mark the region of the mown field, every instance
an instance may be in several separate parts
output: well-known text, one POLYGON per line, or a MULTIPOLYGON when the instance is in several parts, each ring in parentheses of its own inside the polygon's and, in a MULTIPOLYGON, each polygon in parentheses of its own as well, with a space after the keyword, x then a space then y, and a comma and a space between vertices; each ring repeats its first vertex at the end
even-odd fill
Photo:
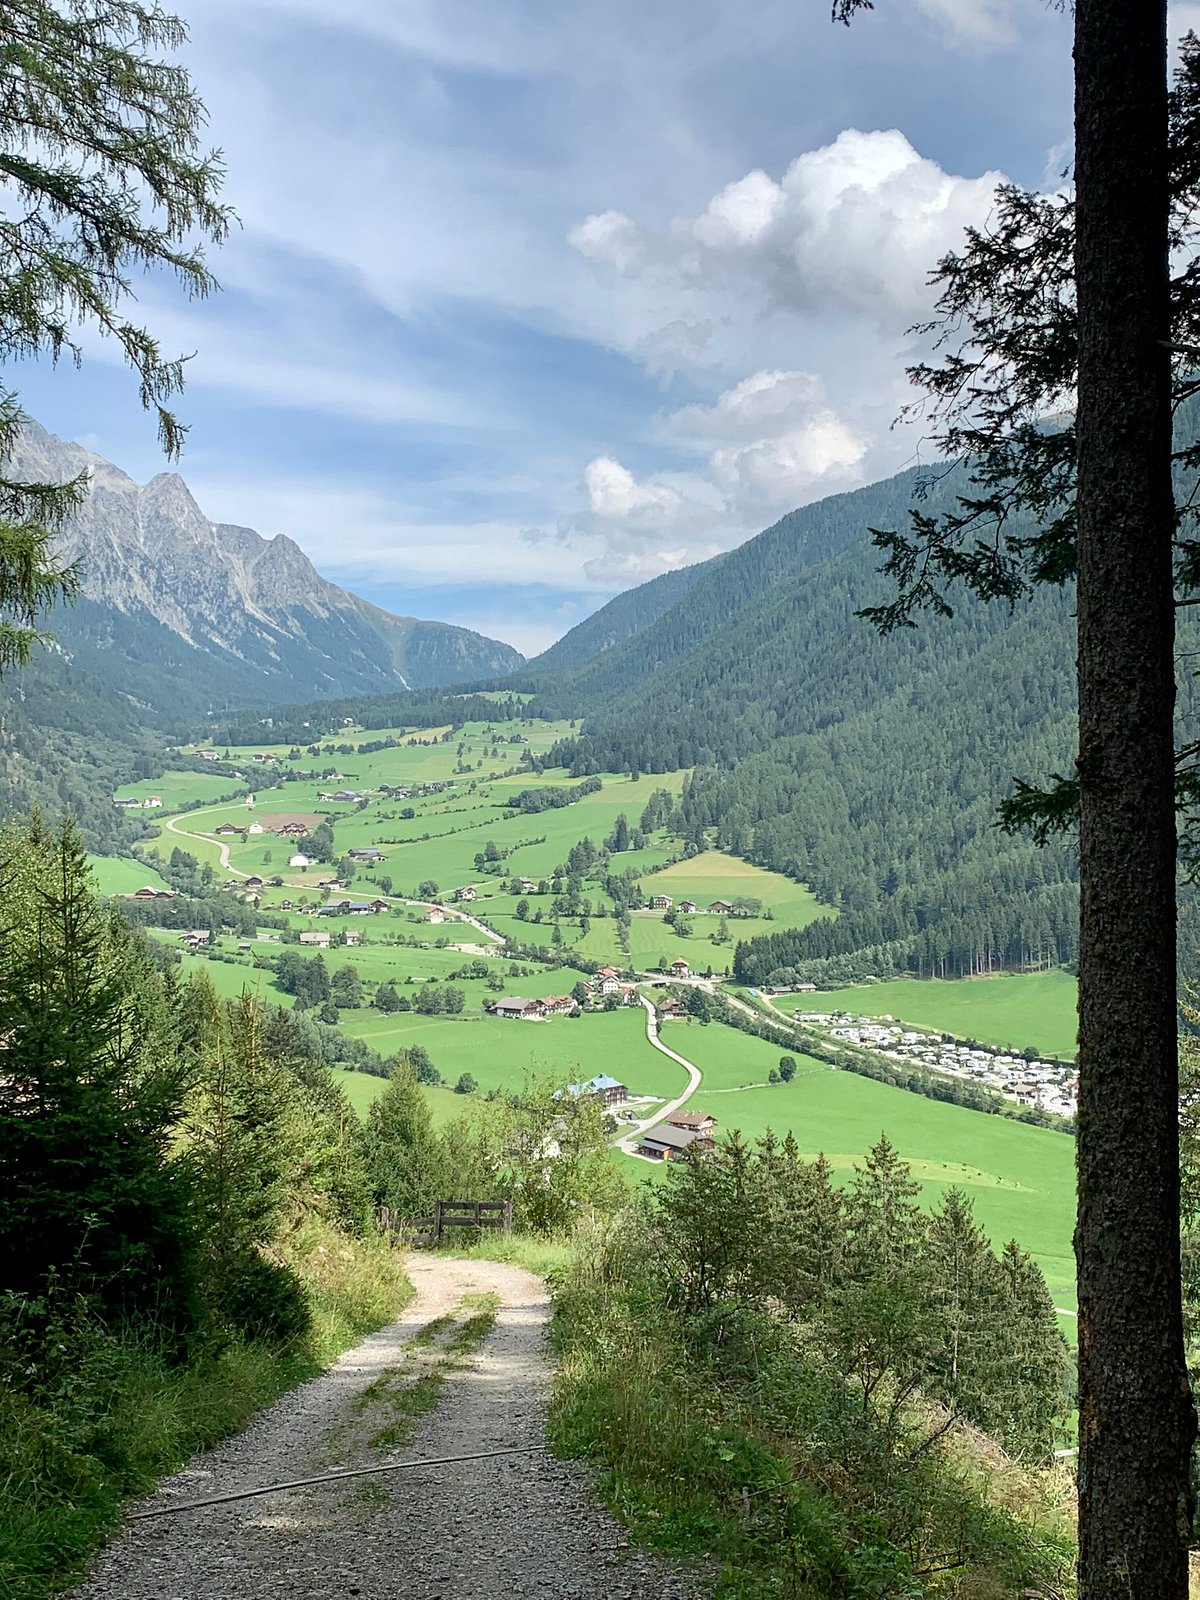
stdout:
POLYGON ((155 867, 126 857, 101 856, 93 855, 88 858, 99 893, 106 895, 122 895, 134 892, 145 885, 165 890, 169 887, 155 867))
POLYGON ((823 1153, 844 1179, 884 1132, 911 1164, 930 1205, 951 1185, 963 1187, 972 1199, 978 1219, 997 1247, 1014 1237, 1039 1260, 1058 1305, 1073 1308, 1074 1143, 1068 1136, 929 1099, 797 1056, 799 1071, 792 1084, 768 1084, 768 1072, 779 1063, 780 1048, 722 1026, 680 1022, 664 1027, 664 1041, 700 1067, 705 1081, 688 1106, 717 1116, 722 1133, 736 1128, 752 1139, 771 1129, 781 1136, 790 1131, 806 1154, 823 1153))
MULTIPOLYGON (((145 799, 155 795, 161 797, 165 813, 198 802, 220 800, 225 796, 240 790, 244 792, 246 786, 232 777, 211 773, 170 770, 157 779, 145 779, 121 785, 114 793, 120 797, 145 799)), ((147 820, 153 820, 153 813, 147 813, 147 820)))
POLYGON ((956 980, 905 980, 857 986, 817 994, 777 996, 772 1003, 787 1012, 844 1010, 854 1015, 876 1017, 887 1014, 918 1026, 931 1027, 1022 1051, 1027 1046, 1058 1057, 1075 1056, 1077 980, 1070 974, 1059 970, 1033 974, 1004 974, 985 978, 956 980))

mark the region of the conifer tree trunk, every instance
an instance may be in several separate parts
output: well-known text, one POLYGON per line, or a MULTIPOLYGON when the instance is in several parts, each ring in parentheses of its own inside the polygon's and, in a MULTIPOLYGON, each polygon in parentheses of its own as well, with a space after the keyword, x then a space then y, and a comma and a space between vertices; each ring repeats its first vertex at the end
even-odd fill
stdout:
POLYGON ((1187 1594, 1188 1464, 1195 1425, 1183 1358, 1179 1254, 1178 1096, 1174 898, 1176 865, 1172 719, 1174 698, 1167 217, 1166 0, 1076 0, 1076 275, 1080 337, 1078 403, 1078 659, 1080 712, 1081 864, 1079 1214, 1076 1238, 1080 1297, 1080 1581, 1084 1600, 1180 1600, 1187 1594))

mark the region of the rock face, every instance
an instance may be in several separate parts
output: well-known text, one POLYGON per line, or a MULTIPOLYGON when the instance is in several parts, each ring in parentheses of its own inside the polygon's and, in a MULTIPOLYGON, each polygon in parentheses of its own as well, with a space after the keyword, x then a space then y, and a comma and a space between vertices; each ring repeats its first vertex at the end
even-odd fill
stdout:
POLYGON ((249 528, 213 523, 203 513, 180 475, 164 472, 141 486, 117 467, 78 445, 64 442, 30 422, 11 466, 16 475, 38 481, 62 481, 87 470, 91 482, 87 499, 58 540, 58 553, 82 565, 83 599, 55 614, 51 626, 62 644, 84 667, 139 702, 160 711, 191 711, 230 704, 418 689, 500 675, 523 665, 519 651, 466 629, 389 614, 323 578, 294 541, 284 535, 267 540, 249 528))

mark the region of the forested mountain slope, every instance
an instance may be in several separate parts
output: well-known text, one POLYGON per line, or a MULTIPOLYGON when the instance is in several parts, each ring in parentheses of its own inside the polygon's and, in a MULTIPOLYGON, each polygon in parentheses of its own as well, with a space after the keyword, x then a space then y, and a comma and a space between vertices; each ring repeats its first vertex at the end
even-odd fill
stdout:
POLYGON ((29 481, 65 481, 84 471, 89 475, 88 497, 56 543, 59 555, 82 565, 83 599, 55 614, 53 628, 77 664, 152 713, 169 716, 207 711, 210 707, 456 684, 513 670, 524 660, 512 647, 459 628, 390 615, 323 579, 297 545, 284 535, 265 540, 251 529, 209 521, 178 474, 163 473, 141 486, 112 464, 29 423, 11 466, 29 481))
POLYGON ((583 665, 634 636, 653 623, 688 591, 697 579, 707 574, 712 563, 702 563, 663 574, 617 596, 558 640, 529 665, 538 673, 557 671, 583 665))
MULTIPOLYGON (((576 771, 698 769, 679 818, 697 849, 709 828, 726 849, 809 882, 841 916, 740 948, 738 975, 752 982, 789 967, 808 979, 849 978, 900 971, 955 974, 1041 961, 1071 961, 1076 953, 1076 865, 1071 840, 1044 848, 996 829, 996 808, 1016 777, 1036 781, 1070 769, 1074 749, 1073 596, 1045 588, 1012 610, 959 597, 955 614, 882 638, 855 613, 890 594, 867 529, 900 525, 913 501, 918 474, 911 473, 802 509, 698 574, 683 597, 639 636, 574 670, 540 683, 535 707, 559 715, 584 713, 581 735, 551 753, 576 771)), ((1181 681, 1180 722, 1195 727, 1195 688, 1190 676, 1181 681)), ((927 511, 953 494, 947 481, 924 504, 927 511)))

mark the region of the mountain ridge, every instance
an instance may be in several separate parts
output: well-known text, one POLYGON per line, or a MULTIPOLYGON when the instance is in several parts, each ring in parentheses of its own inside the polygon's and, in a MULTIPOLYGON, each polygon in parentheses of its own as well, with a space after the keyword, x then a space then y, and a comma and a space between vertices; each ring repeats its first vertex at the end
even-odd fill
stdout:
POLYGON ((64 481, 85 472, 89 480, 84 502, 55 539, 55 554, 82 567, 82 601, 54 614, 54 635, 85 671, 92 671, 135 701, 161 714, 187 716, 215 703, 266 703, 288 688, 304 687, 313 698, 447 686, 515 671, 525 660, 513 647, 453 625, 391 614, 326 579, 286 532, 267 539, 248 526, 207 519, 181 475, 163 471, 141 485, 115 464, 28 421, 9 469, 29 481, 64 481), (157 663, 167 670, 150 680, 145 669, 157 663))

